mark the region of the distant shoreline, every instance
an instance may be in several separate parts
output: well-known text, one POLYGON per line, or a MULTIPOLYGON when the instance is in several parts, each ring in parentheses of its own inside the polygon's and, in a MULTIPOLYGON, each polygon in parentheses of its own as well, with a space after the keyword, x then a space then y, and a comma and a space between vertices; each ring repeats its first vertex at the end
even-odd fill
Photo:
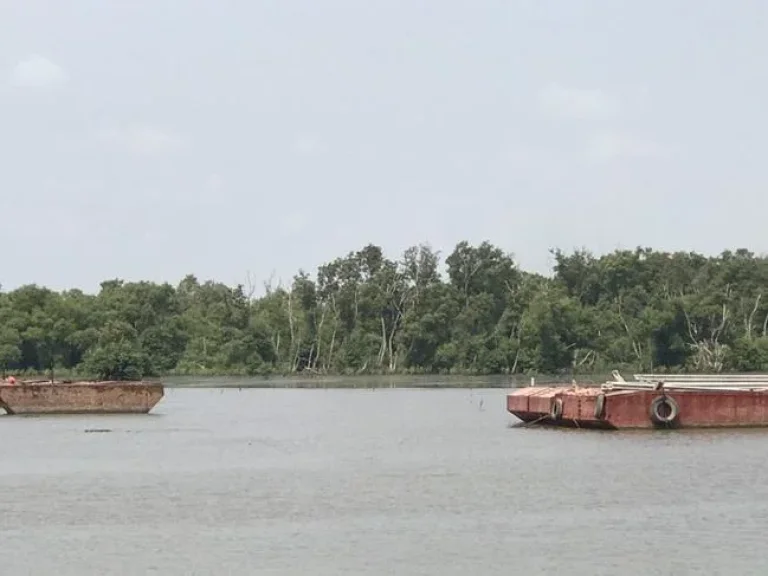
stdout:
MULTIPOLYGON (((567 386, 574 382, 581 386, 598 386, 613 379, 610 374, 604 373, 570 375, 566 374, 554 375, 549 374, 527 375, 492 374, 488 375, 453 374, 449 375, 439 374, 390 374, 341 375, 335 374, 250 375, 235 374, 171 374, 143 378, 147 381, 161 382, 166 388, 217 388, 292 389, 447 389, 510 389, 530 386, 532 378, 535 385, 567 386)), ((89 380, 86 376, 64 370, 53 373, 56 380, 89 380)), ((50 378, 50 374, 12 373, 19 380, 41 380, 50 378)), ((632 373, 626 370, 622 372, 625 378, 631 379, 632 373)))
MULTIPOLYGON (((199 374, 166 374, 144 378, 147 381, 158 381, 168 388, 240 388, 285 389, 400 389, 408 388, 419 389, 439 389, 516 388, 530 385, 532 376, 526 375, 464 375, 460 374, 446 375, 435 374, 415 375, 398 374, 386 375, 377 374, 359 375, 304 374, 282 375, 199 374)), ((573 381, 571 375, 535 375, 533 380, 538 384, 568 385, 573 381)), ((586 375, 575 378, 580 385, 599 384, 607 380, 608 375, 586 375)), ((87 376, 63 370, 54 374, 55 380, 88 380, 87 376)), ((50 373, 23 373, 13 375, 20 380, 41 380, 50 378, 50 373)))
MULTIPOLYGON (((530 385, 531 376, 489 375, 485 376, 471 375, 369 375, 349 376, 343 375, 305 376, 301 375, 264 377, 260 376, 190 376, 168 375, 159 379, 168 387, 191 388, 251 388, 274 389, 436 389, 517 388, 530 385)), ((573 381, 570 377, 544 375, 533 377, 536 383, 546 383, 566 385, 573 381)), ((601 376, 586 376, 576 380, 583 385, 603 383, 607 377, 601 376)))

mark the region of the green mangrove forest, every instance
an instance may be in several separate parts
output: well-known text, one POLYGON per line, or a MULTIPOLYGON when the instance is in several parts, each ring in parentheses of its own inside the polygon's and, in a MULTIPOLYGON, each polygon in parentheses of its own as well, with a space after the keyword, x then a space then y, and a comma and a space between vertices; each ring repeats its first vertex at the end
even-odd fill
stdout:
POLYGON ((103 379, 131 379, 168 374, 566 374, 607 372, 613 369, 644 371, 768 371, 768 259, 743 249, 710 256, 686 252, 669 253, 640 248, 596 256, 586 251, 552 251, 554 266, 549 276, 528 272, 517 266, 512 256, 487 241, 476 246, 461 241, 445 259, 428 245, 414 246, 395 259, 388 258, 379 246, 370 245, 320 266, 314 276, 300 270, 288 285, 248 285, 231 286, 189 275, 177 284, 107 280, 96 295, 74 289, 58 292, 32 284, 0 293, 0 365, 7 374, 47 374, 50 370, 103 379))

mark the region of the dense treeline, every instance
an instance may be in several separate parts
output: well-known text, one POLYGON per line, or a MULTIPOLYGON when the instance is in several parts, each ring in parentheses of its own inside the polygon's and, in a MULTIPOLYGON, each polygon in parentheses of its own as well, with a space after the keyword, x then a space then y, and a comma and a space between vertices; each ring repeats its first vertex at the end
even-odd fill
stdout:
POLYGON ((462 241, 445 260, 446 278, 440 274, 440 255, 427 246, 410 247, 398 260, 387 259, 378 246, 370 245, 319 267, 315 279, 300 271, 289 286, 267 287, 264 295, 255 299, 253 287, 233 287, 188 276, 177 285, 107 280, 95 296, 75 290, 59 293, 32 284, 0 295, 0 366, 8 372, 46 372, 53 368, 101 378, 135 378, 166 373, 495 373, 530 373, 596 372, 618 368, 648 371, 755 371, 768 369, 768 267, 768 260, 741 249, 712 258, 693 253, 668 253, 639 249, 596 257, 583 250, 568 254, 554 250, 554 275, 548 277, 519 270, 511 256, 487 242, 475 247, 462 241))

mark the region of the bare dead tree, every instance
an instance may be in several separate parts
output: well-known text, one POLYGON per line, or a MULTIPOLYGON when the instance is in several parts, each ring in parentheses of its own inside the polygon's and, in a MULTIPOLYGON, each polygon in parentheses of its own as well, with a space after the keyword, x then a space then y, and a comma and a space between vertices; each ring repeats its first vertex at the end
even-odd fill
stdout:
POLYGON ((254 280, 250 271, 246 272, 245 286, 244 284, 246 298, 250 303, 253 298, 255 291, 255 284, 254 280))
MULTIPOLYGON (((725 353, 725 348, 719 340, 728 323, 729 315, 727 304, 723 302, 719 318, 719 322, 706 336, 697 322, 693 320, 683 305, 683 313, 686 320, 687 329, 690 340, 689 346, 696 352, 694 364, 697 369, 704 369, 718 371, 722 370, 725 353)), ((710 317, 710 323, 714 324, 716 318, 710 317)))
POLYGON ((265 294, 268 296, 272 294, 274 290, 273 286, 275 271, 273 270, 270 275, 268 279, 263 282, 263 285, 265 290, 265 294))
POLYGON ((333 327, 326 363, 324 367, 327 371, 333 364, 333 356, 335 349, 335 344, 339 321, 339 313, 336 304, 335 296, 331 293, 330 300, 331 308, 333 312, 333 320, 334 318, 333 327))
POLYGON ((751 312, 748 317, 746 321, 745 331, 748 339, 751 339, 752 337, 753 324, 754 318, 758 310, 760 302, 762 295, 761 291, 757 296, 753 307, 751 312))
POLYGON ((321 356, 321 346, 323 334, 322 333, 323 328, 327 312, 327 302, 321 302, 321 306, 322 310, 319 322, 317 322, 316 327, 316 333, 317 345, 314 359, 314 363, 309 365, 315 370, 317 370, 317 364, 321 356))
POLYGON ((641 366, 644 366, 644 352, 642 344, 639 343, 631 331, 622 311, 622 298, 620 294, 617 298, 618 314, 619 319, 624 328, 627 335, 630 340, 633 350, 641 366))
POLYGON ((290 371, 295 373, 298 363, 299 347, 296 341, 296 330, 293 312, 293 305, 292 290, 287 290, 286 295, 287 310, 289 325, 289 332, 290 336, 289 353, 291 356, 290 363, 290 371))

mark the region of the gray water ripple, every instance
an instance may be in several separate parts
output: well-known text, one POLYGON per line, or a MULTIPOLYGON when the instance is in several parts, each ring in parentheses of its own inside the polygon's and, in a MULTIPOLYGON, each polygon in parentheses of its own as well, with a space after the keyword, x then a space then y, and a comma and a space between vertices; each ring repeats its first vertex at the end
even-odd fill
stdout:
POLYGON ((514 418, 505 413, 503 390, 458 390, 364 390, 170 389, 152 416, 0 418, 5 456, 0 464, 0 533, 3 543, 2 575, 81 575, 364 574, 463 575, 554 574, 585 575, 708 574, 768 574, 768 558, 761 549, 768 522, 768 485, 765 478, 768 431, 606 432, 508 428, 514 418))

